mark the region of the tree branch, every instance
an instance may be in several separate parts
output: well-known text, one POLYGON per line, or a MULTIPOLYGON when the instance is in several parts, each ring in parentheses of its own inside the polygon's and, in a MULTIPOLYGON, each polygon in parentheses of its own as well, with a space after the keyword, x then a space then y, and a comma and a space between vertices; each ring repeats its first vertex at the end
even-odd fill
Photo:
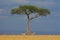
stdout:
POLYGON ((35 17, 31 17, 30 20, 40 17, 37 15, 35 17))

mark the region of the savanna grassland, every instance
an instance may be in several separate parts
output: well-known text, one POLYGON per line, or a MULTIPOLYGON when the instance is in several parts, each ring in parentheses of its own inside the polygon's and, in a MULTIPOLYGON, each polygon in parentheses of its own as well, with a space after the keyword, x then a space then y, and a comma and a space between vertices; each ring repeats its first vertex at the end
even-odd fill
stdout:
POLYGON ((0 40, 60 40, 60 35, 0 35, 0 40))

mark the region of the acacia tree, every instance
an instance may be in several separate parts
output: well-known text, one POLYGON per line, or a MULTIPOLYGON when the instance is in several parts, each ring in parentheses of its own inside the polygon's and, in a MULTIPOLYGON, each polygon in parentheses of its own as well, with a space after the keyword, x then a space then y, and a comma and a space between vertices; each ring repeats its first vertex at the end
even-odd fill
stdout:
POLYGON ((51 13, 50 12, 48 9, 36 7, 37 6, 27 5, 23 5, 25 6, 20 6, 17 8, 15 8, 11 10, 12 14, 19 14, 26 15, 28 20, 27 27, 27 34, 30 35, 31 34, 30 29, 30 21, 33 19, 37 18, 41 16, 45 16, 51 13), (34 14, 34 16, 33 17, 29 16, 31 15, 34 14))

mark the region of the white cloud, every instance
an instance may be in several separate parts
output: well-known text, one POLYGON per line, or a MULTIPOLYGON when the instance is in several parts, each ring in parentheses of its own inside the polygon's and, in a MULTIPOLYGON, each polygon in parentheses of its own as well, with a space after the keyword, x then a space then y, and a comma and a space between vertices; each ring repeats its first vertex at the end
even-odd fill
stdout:
POLYGON ((0 9, 0 14, 6 14, 8 10, 4 9, 0 9))
POLYGON ((0 9, 0 13, 1 15, 4 11, 4 9, 0 9))
POLYGON ((53 12, 53 16, 57 16, 56 17, 60 16, 60 12, 53 12))
POLYGON ((51 1, 36 1, 35 0, 34 5, 45 6, 52 6, 57 3, 54 3, 56 2, 51 1))
POLYGON ((8 1, 4 3, 9 5, 10 4, 18 3, 19 4, 30 4, 40 6, 52 6, 56 4, 57 5, 58 4, 60 3, 58 3, 53 0, 43 0, 45 1, 39 0, 6 0, 8 1))
POLYGON ((14 4, 27 4, 31 1, 27 0, 4 0, 0 2, 2 3, 2 4, 6 6, 7 6, 14 4))
POLYGON ((0 18, 8 18, 8 16, 0 16, 0 18))
POLYGON ((39 1, 32 1, 32 3, 30 4, 34 5, 46 7, 50 7, 55 6, 60 4, 59 2, 55 2, 54 0, 46 0, 42 1, 43 0, 39 1))
POLYGON ((32 2, 33 1, 33 3, 36 5, 40 5, 49 6, 53 6, 53 5, 57 3, 53 1, 55 0, 51 0, 39 1, 41 0, 37 1, 37 0, 36 1, 32 0, 32 1, 28 0, 15 0, 15 2, 23 4, 28 4, 32 2))
POLYGON ((14 3, 12 2, 17 3, 24 4, 28 4, 29 2, 29 0, 10 0, 10 2, 14 3))
POLYGON ((47 6, 52 5, 55 3, 53 2, 49 2, 45 1, 43 2, 39 2, 38 4, 47 6))

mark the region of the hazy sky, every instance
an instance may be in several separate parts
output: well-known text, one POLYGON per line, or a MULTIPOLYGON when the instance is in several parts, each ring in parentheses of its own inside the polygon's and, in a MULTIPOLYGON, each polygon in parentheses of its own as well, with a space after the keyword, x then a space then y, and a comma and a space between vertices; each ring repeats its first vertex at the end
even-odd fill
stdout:
POLYGON ((17 7, 21 5, 34 5, 40 7, 49 9, 51 12, 51 14, 45 17, 36 18, 35 20, 32 20, 30 25, 31 27, 31 32, 35 32, 41 34, 60 34, 60 0, 0 0, 0 32, 1 34, 4 33, 2 34, 7 33, 17 33, 18 34, 19 33, 26 32, 26 30, 27 20, 26 15, 11 15, 11 9, 17 7))

